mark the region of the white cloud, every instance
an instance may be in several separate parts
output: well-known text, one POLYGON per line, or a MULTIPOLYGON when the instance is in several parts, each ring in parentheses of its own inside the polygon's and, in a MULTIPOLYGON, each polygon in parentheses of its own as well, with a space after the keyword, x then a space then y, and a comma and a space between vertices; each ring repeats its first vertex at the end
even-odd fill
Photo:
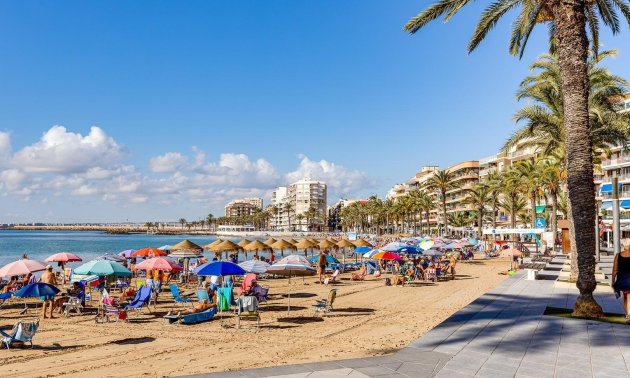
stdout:
POLYGON ((10 134, 7 132, 0 132, 0 166, 4 164, 10 158, 11 154, 11 145, 10 134))
POLYGON ((171 173, 180 170, 184 169, 188 164, 188 158, 185 156, 177 152, 168 152, 166 154, 152 158, 149 163, 149 167, 150 171, 154 172, 163 173, 171 173))
POLYGON ((326 182, 330 191, 335 194, 345 196, 361 189, 370 188, 374 186, 374 181, 369 177, 367 173, 357 170, 351 170, 326 160, 314 161, 303 155, 299 155, 300 163, 296 170, 285 175, 287 183, 292 183, 304 178, 309 178, 326 182))
POLYGON ((96 187, 88 185, 83 185, 72 191, 72 194, 76 196, 89 196, 94 195, 98 193, 98 189, 96 187))
POLYGON ((13 158, 13 164, 27 172, 50 173, 72 173, 83 172, 97 166, 103 166, 115 163, 123 159, 125 155, 123 148, 119 145, 99 127, 92 126, 88 135, 84 136, 78 133, 68 132, 64 126, 54 126, 42 135, 41 140, 16 152, 13 158))

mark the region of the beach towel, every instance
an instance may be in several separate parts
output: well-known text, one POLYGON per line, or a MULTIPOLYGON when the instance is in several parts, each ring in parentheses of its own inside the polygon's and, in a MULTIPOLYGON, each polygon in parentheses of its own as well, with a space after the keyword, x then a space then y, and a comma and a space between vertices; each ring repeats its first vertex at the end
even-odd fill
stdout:
POLYGON ((230 288, 219 288, 218 291, 218 306, 221 311, 226 311, 230 310, 230 307, 232 303, 233 298, 232 293, 232 289, 230 288))
POLYGON ((240 313, 247 312, 253 312, 257 311, 257 301, 256 297, 252 296, 247 296, 239 298, 238 304, 239 308, 238 312, 240 313))

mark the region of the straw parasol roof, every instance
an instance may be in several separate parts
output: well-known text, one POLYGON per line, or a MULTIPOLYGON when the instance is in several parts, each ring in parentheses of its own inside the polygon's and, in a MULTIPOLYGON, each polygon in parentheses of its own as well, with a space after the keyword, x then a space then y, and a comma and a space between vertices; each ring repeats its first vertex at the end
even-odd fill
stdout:
POLYGON ((270 250, 272 249, 272 248, 266 244, 258 240, 255 240, 250 243, 244 247, 244 250, 247 251, 270 250))
POLYGON ((337 248, 337 244, 334 242, 327 239, 323 239, 319 244, 319 247, 322 249, 333 248, 337 248))
POLYGON ((275 249, 282 249, 280 250, 287 249, 294 249, 296 248, 295 245, 285 240, 281 240, 283 239, 277 241, 270 246, 274 248, 275 249))
POLYGON ((313 243, 313 242, 307 239, 304 239, 299 242, 295 244, 295 247, 299 249, 315 248, 319 248, 318 247, 317 243, 313 243))
POLYGON ((188 240, 183 240, 183 241, 172 246, 171 251, 184 250, 202 250, 204 249, 200 246, 188 240))
POLYGON ((218 239, 208 244, 203 247, 205 249, 212 249, 213 247, 218 245, 222 243, 223 241, 222 239, 218 239))
POLYGON ((292 244, 294 245, 298 243, 295 239, 291 238, 292 239, 288 239, 287 241, 292 244))
POLYGON ((337 246, 342 248, 351 247, 355 247, 355 245, 353 243, 346 239, 344 239, 338 242, 337 241, 337 246))
POLYGON ((309 238, 306 239, 308 240, 312 243, 316 245, 320 244, 319 243, 319 240, 318 240, 314 238, 307 239, 309 238))
POLYGON ((270 238, 265 241, 264 240, 264 244, 266 244, 270 246, 278 240, 271 238, 270 238))
POLYGON ((247 245, 251 243, 251 241, 247 239, 244 239, 242 240, 238 243, 237 244, 242 247, 244 248, 247 245))
POLYGON ((373 245, 365 240, 361 238, 353 242, 354 245, 358 247, 364 246, 369 247, 373 247, 373 245))
POLYGON ((244 248, 236 244, 229 240, 226 240, 210 249, 214 252, 224 252, 237 250, 241 250, 244 248))

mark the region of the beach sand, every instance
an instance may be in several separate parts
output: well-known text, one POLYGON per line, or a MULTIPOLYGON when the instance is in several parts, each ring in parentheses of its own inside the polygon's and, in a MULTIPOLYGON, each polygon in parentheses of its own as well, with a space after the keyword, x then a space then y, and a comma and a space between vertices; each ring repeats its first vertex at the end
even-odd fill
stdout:
MULTIPOLYGON (((230 314, 224 317, 224 323, 230 328, 222 328, 219 318, 206 323, 189 326, 165 325, 162 316, 171 308, 171 293, 163 293, 154 316, 146 312, 133 316, 130 323, 95 324, 93 315, 61 317, 51 320, 42 320, 32 349, 0 350, 0 376, 23 377, 40 376, 111 377, 126 376, 174 376, 190 374, 381 355, 392 353, 408 344, 499 283, 505 276, 497 274, 508 267, 506 260, 460 262, 457 266, 457 279, 428 286, 387 287, 381 279, 369 277, 363 282, 350 281, 350 273, 342 274, 339 283, 333 286, 318 285, 314 278, 292 279, 291 313, 287 314, 287 279, 261 280, 262 285, 270 286, 271 300, 263 308, 261 328, 257 331, 254 322, 244 321, 241 329, 235 329, 235 318, 230 314), (313 318, 312 304, 317 299, 324 298, 332 287, 339 289, 334 312, 325 318, 313 318)), ((0 308, 0 327, 4 330, 10 329, 17 317, 18 307, 0 308)))

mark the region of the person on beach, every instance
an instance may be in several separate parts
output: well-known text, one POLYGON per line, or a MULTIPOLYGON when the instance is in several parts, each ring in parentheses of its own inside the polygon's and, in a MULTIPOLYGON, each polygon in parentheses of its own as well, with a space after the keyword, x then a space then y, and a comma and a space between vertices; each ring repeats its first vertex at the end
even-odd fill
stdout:
MULTIPOLYGON (((56 276, 53 271, 53 267, 51 265, 47 265, 46 270, 40 278, 40 282, 48 284, 56 287, 58 283, 57 282, 56 276)), ((46 297, 40 297, 43 301, 42 310, 43 318, 46 319, 47 308, 50 308, 50 318, 53 318, 53 312, 55 308, 55 303, 54 298, 46 297)))
MULTIPOLYGON (((190 314, 199 313, 211 308, 215 308, 217 306, 216 303, 216 298, 214 298, 212 303, 208 303, 207 299, 203 299, 200 303, 196 304, 193 308, 187 309, 183 311, 178 312, 177 315, 178 316, 190 314)), ((170 311, 167 315, 171 315, 170 311)))
POLYGON ((3 289, 3 293, 7 293, 16 290, 18 286, 17 277, 18 276, 12 276, 3 289))
POLYGON ((322 284, 324 279, 326 266, 326 261, 325 254, 329 251, 325 250, 322 254, 321 252, 318 259, 318 265, 319 283, 322 284))
POLYGON ((616 255, 614 260, 612 272, 612 283, 615 293, 619 296, 623 296, 624 305, 624 309, 626 312, 626 323, 630 324, 630 299, 628 298, 630 294, 630 239, 627 238, 622 240, 623 251, 616 255))
POLYGON ((449 266, 451 273, 451 277, 454 281, 456 272, 455 273, 455 268, 457 261, 455 254, 451 254, 449 261, 449 266))

